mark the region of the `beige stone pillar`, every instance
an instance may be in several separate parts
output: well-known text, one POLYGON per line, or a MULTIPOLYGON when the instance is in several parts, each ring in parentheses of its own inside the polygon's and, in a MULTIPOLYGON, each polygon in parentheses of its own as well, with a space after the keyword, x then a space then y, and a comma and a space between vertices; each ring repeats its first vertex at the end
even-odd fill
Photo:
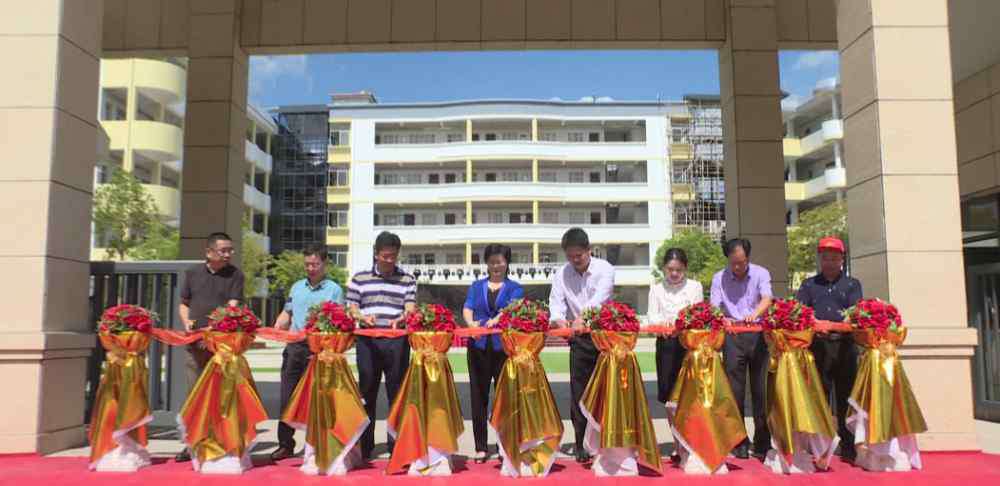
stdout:
POLYGON ((0 306, 4 313, 4 324, 0 328, 0 379, 6 395, 0 402, 0 453, 45 453, 85 444, 84 388, 87 359, 96 341, 89 324, 88 287, 92 186, 98 134, 97 119, 102 2, 62 1, 40 2, 0 15, 0 52, 9 67, 0 92, 0 147, 6 161, 0 179, 0 233, 6 235, 0 247, 0 273, 6 277, 0 284, 0 306))
POLYGON ((782 297, 787 291, 788 255, 786 234, 782 143, 783 126, 781 117, 775 6, 770 1, 731 0, 729 4, 728 40, 719 53, 725 163, 726 213, 726 238, 743 237, 752 242, 752 261, 767 268, 771 273, 774 292, 782 297))
POLYGON ((223 231, 231 235, 238 248, 241 238, 240 224, 244 206, 243 197, 245 162, 244 155, 247 117, 246 112, 247 97, 248 57, 239 46, 240 30, 240 0, 222 0, 210 2, 192 2, 190 7, 187 96, 187 104, 184 131, 184 155, 181 229, 181 258, 203 258, 204 237, 215 231, 223 231))
POLYGON ((903 352, 905 366, 931 431, 919 438, 921 449, 976 450, 970 360, 976 340, 975 330, 968 328, 960 230, 959 203, 947 10, 947 0, 900 2, 893 0, 840 0, 838 12, 838 32, 843 92, 844 137, 852 269, 864 286, 866 296, 887 299, 898 305, 911 332, 903 352))

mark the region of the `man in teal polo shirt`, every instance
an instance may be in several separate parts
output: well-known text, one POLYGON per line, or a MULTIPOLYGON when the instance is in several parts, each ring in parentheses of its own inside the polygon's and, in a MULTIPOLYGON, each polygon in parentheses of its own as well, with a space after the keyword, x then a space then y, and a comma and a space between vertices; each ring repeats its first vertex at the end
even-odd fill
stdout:
MULTIPOLYGON (((344 305, 344 295, 340 286, 326 277, 327 250, 322 246, 314 245, 309 247, 303 252, 307 278, 297 281, 290 289, 287 302, 274 324, 274 328, 300 331, 304 329, 309 309, 315 305, 330 301, 344 305)), ((281 372, 281 411, 285 408, 300 379, 306 370, 311 354, 307 342, 289 343, 284 350, 281 372)), ((293 456, 295 445, 293 428, 284 422, 280 422, 278 428, 278 448, 270 456, 274 462, 293 456)))

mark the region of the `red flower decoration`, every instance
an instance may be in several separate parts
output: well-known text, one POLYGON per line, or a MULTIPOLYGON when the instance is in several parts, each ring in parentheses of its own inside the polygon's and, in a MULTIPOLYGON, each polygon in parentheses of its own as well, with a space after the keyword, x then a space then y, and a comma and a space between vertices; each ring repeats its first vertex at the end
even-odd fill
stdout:
POLYGON ((139 306, 128 304, 124 304, 111 307, 105 310, 98 323, 98 331, 105 333, 119 333, 133 331, 148 333, 155 325, 158 320, 157 315, 139 306))
POLYGON ((582 316, 585 325, 592 330, 599 330, 621 332, 638 332, 640 327, 638 318, 634 310, 626 304, 614 301, 608 301, 598 308, 593 308, 585 310, 582 316))
POLYGON ((329 301, 316 305, 310 308, 306 321, 305 331, 308 333, 323 332, 353 332, 357 325, 358 317, 350 310, 339 304, 329 301))
POLYGON ((811 329, 815 326, 815 320, 813 310, 811 307, 806 306, 794 299, 775 299, 761 318, 764 330, 774 330, 778 329, 795 331, 811 329))
POLYGON ((511 330, 530 333, 533 332, 544 332, 548 330, 550 317, 546 306, 540 302, 531 300, 519 299, 511 302, 500 313, 497 327, 504 330, 511 330))
POLYGON ((854 306, 845 311, 846 316, 852 324, 861 329, 875 329, 878 335, 883 336, 889 331, 896 332, 903 327, 903 320, 897 308, 893 305, 879 299, 862 299, 854 306))
POLYGON ((689 330, 723 330, 725 325, 724 315, 721 310, 713 306, 707 302, 701 302, 687 306, 680 311, 674 325, 678 331, 689 330))
POLYGON ((235 332, 254 333, 260 325, 260 321, 248 307, 238 306, 217 307, 209 316, 209 325, 212 330, 219 332, 235 332))
POLYGON ((453 314, 450 309, 438 304, 424 304, 419 306, 414 310, 407 313, 404 318, 409 332, 421 332, 425 331, 438 332, 450 332, 454 330, 456 326, 453 314))

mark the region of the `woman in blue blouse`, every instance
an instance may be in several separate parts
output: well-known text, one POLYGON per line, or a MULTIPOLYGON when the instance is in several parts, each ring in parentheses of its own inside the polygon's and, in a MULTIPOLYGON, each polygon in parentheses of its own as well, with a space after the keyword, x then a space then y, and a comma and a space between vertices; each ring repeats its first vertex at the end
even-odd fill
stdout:
MULTIPOLYGON (((523 289, 520 284, 509 279, 508 272, 511 255, 510 247, 500 244, 489 244, 484 250, 484 260, 487 266, 487 278, 475 281, 469 288, 463 310, 463 317, 469 327, 492 327, 497 324, 499 312, 513 300, 523 298, 523 289)), ((485 463, 489 456, 487 444, 487 425, 489 396, 498 378, 506 357, 498 335, 477 338, 467 346, 467 356, 470 381, 471 409, 476 451, 475 463, 485 463)))

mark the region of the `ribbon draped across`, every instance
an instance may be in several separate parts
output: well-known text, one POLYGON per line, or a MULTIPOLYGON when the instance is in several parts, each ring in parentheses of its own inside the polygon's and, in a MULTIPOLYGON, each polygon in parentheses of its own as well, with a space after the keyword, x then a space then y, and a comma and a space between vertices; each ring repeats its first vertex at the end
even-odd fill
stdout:
POLYGON ((889 331, 881 336, 873 329, 860 329, 855 331, 853 335, 855 342, 865 349, 860 360, 856 379, 849 399, 853 405, 848 417, 858 414, 854 406, 867 413, 867 428, 865 442, 869 444, 887 442, 894 438, 926 432, 927 426, 904 370, 896 348, 904 342, 907 332, 906 327, 896 332, 889 331))
MULTIPOLYGON (((827 442, 831 442, 837 435, 822 383, 815 365, 814 358, 809 349, 814 334, 813 330, 792 331, 788 330, 773 330, 764 333, 770 353, 770 359, 766 385, 767 395, 768 425, 772 435, 772 441, 778 452, 784 456, 787 463, 791 463, 798 444, 794 439, 795 433, 812 434, 827 442)), ((832 451, 801 451, 825 454, 824 461, 828 459, 832 451)), ((826 470, 827 463, 821 462, 818 466, 826 470)))
MULTIPOLYGON (((588 419, 587 436, 594 432, 599 433, 599 438, 595 438, 595 449, 634 448, 638 453, 638 463, 657 472, 661 470, 660 455, 648 407, 641 374, 634 351, 638 333, 592 331, 591 335, 595 346, 600 352, 594 371, 579 404, 588 419)), ((588 449, 592 449, 591 442, 585 439, 588 449)), ((599 453, 596 449, 590 453, 599 453)))
POLYGON ((200 336, 204 341, 205 345, 214 355, 193 387, 180 412, 180 420, 183 427, 183 440, 191 449, 195 458, 201 463, 218 459, 227 455, 242 457, 256 437, 256 424, 267 419, 266 412, 262 404, 247 362, 243 354, 254 340, 255 335, 238 332, 229 333, 212 331, 203 331, 200 336))
POLYGON ((350 332, 312 333, 306 338, 312 354, 305 373, 295 389, 281 417, 283 421, 298 429, 306 431, 306 442, 312 449, 316 467, 320 472, 327 471, 335 461, 343 462, 369 423, 369 419, 362 403, 357 383, 344 355, 354 344, 355 338, 350 332))
POLYGON ((545 333, 527 333, 508 331, 501 334, 503 348, 508 357, 504 364, 497 382, 490 424, 497 434, 504 463, 503 467, 505 475, 520 476, 526 470, 533 476, 545 476, 551 468, 563 433, 563 425, 539 355, 544 346, 545 333))
POLYGON ((401 472, 405 466, 428 456, 431 448, 444 455, 454 454, 458 449, 457 438, 465 430, 451 367, 446 355, 452 341, 452 332, 415 332, 408 335, 411 348, 410 363, 397 396, 390 410, 387 422, 388 431, 397 439, 386 472, 390 474, 401 472))
POLYGON ((671 423, 675 433, 686 448, 700 459, 710 471, 715 471, 724 464, 727 454, 746 437, 744 422, 725 372, 720 351, 724 343, 725 335, 722 331, 700 330, 686 330, 679 334, 680 344, 687 350, 681 369, 667 405, 668 409, 673 411, 671 423))
POLYGON ((152 419, 147 394, 148 374, 145 354, 150 342, 150 335, 141 332, 129 331, 120 333, 99 333, 99 339, 106 352, 104 367, 98 387, 90 420, 89 439, 91 444, 90 463, 91 469, 105 455, 120 446, 121 442, 130 440, 144 447, 148 444, 145 424, 152 419))

